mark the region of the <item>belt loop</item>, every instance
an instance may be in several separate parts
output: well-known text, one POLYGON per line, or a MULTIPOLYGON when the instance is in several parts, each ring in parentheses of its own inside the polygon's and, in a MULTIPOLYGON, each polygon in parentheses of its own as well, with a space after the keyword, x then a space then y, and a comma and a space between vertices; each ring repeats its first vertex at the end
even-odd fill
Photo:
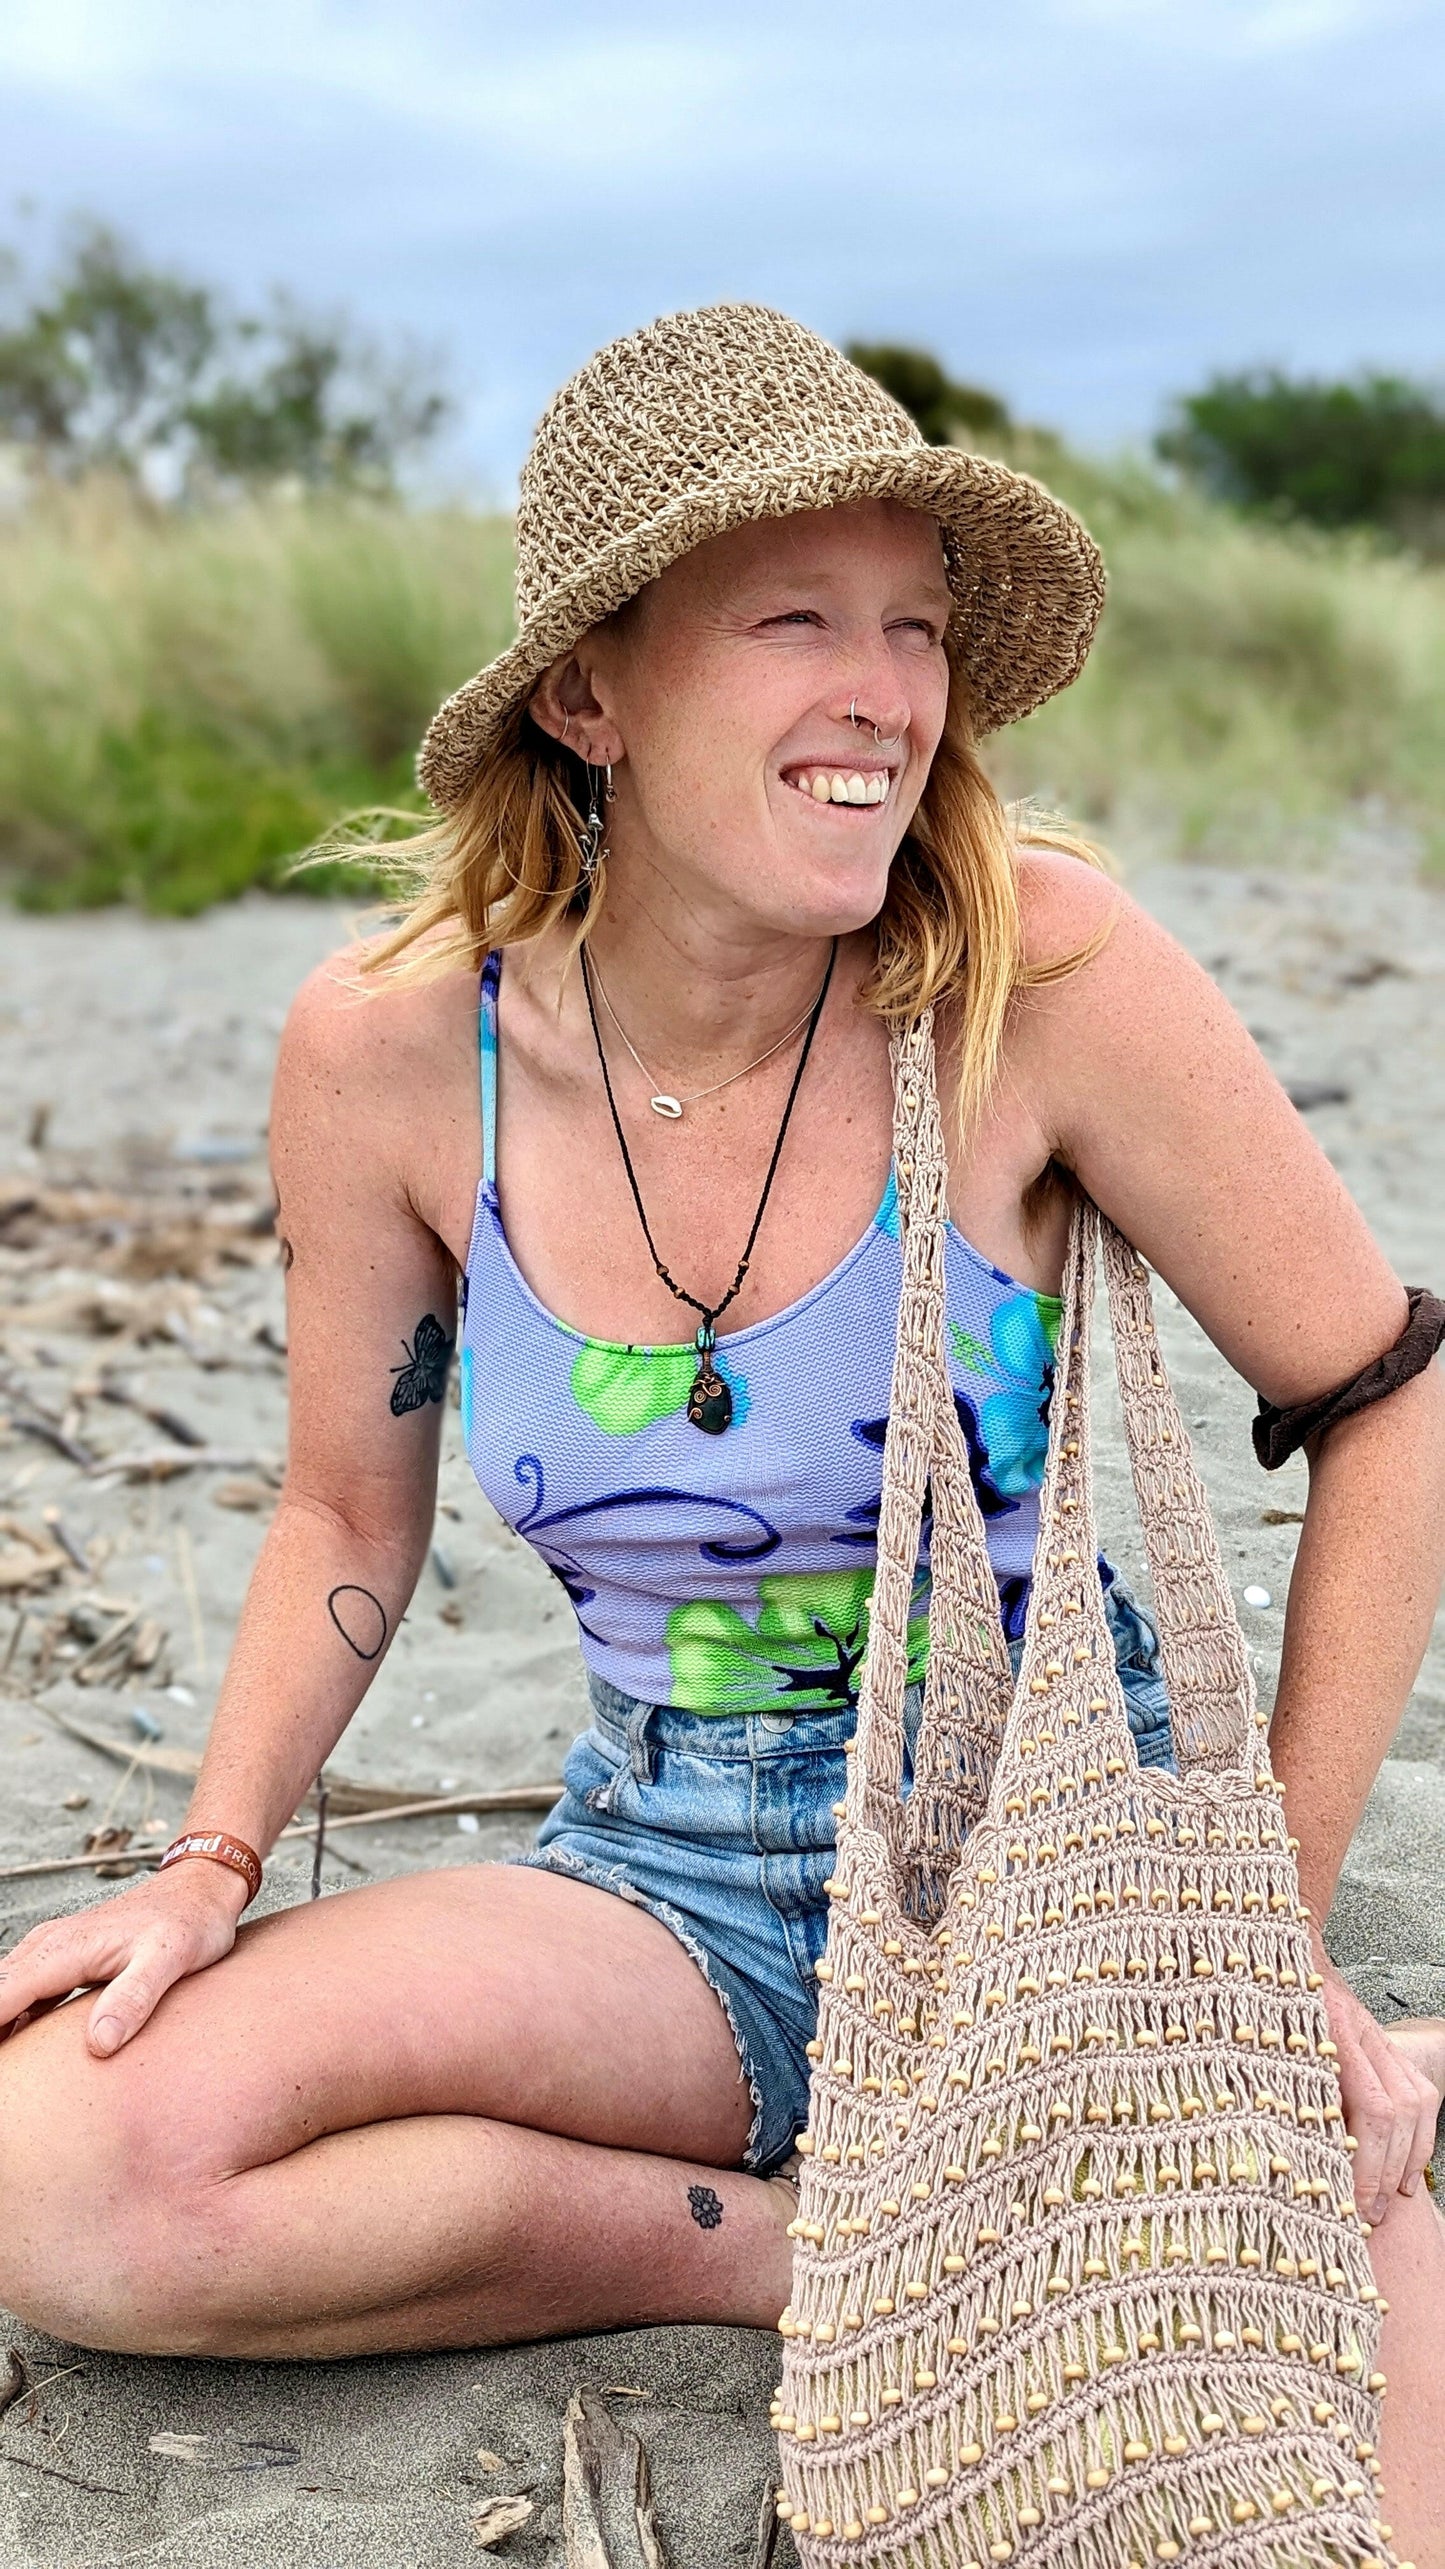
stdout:
POLYGON ((625 1731, 627 1748, 632 1776, 640 1784, 651 1783, 654 1771, 654 1751, 646 1736, 648 1726, 656 1707, 645 1701, 635 1701, 627 1717, 625 1731))

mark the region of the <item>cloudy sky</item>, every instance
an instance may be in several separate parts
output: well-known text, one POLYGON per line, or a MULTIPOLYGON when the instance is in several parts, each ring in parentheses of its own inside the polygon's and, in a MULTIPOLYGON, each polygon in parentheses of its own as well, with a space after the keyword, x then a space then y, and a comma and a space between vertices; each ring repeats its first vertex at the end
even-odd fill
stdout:
POLYGON ((40 247, 48 224, 77 209, 111 219, 147 250, 254 299, 274 282, 443 354, 461 412, 444 464, 456 483, 504 497, 545 396, 597 343, 665 309, 734 294, 778 302, 832 336, 891 336, 933 347, 957 373, 997 388, 1019 412, 1101 445, 1148 434, 1169 394, 1216 365, 1271 361, 1334 370, 1366 362, 1445 374, 1445 14, 1437 0, 735 0, 711 10, 636 0, 0 0, 2 234, 40 247))

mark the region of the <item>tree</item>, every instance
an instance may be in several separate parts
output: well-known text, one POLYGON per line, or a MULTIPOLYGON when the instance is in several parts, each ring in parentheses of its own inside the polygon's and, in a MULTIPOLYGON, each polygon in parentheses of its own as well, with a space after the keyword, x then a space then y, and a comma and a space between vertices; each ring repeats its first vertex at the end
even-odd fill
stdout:
POLYGON ((449 410, 445 397, 412 362, 386 359, 341 319, 322 320, 278 293, 264 317, 233 313, 209 288, 151 266, 103 225, 76 226, 51 276, 29 281, 13 254, 3 263, 10 311, 0 334, 0 434, 28 452, 43 472, 67 479, 101 468, 176 488, 294 478, 315 486, 391 489, 401 463, 433 436, 449 410))
POLYGON ((849 342, 844 351, 851 361, 882 384, 914 418, 929 443, 940 446, 954 442, 954 431, 962 429, 985 435, 1005 434, 1013 426, 1004 402, 984 389, 952 381, 931 353, 894 344, 849 342))
POLYGON ((255 372, 231 372, 186 404, 184 418, 208 467, 225 478, 246 481, 291 477, 314 485, 391 487, 400 458, 428 443, 447 414, 447 399, 436 389, 413 384, 408 369, 391 367, 351 340, 344 326, 319 324, 279 297, 269 329, 269 348, 255 372))
POLYGON ((1408 534, 1445 508, 1445 406, 1425 389, 1400 378, 1376 374, 1335 382, 1291 378, 1276 369, 1215 376, 1201 391, 1183 398, 1155 442, 1157 452, 1219 496, 1242 506, 1295 516, 1329 527, 1374 523, 1408 534))
POLYGON ((20 314, 0 336, 0 430, 17 443, 32 448, 51 470, 65 470, 73 461, 134 471, 150 448, 172 436, 180 408, 214 352, 219 328, 209 292, 148 268, 103 227, 87 225, 75 236, 67 259, 46 290, 25 292, 18 260, 7 258, 8 282, 20 294, 20 314))

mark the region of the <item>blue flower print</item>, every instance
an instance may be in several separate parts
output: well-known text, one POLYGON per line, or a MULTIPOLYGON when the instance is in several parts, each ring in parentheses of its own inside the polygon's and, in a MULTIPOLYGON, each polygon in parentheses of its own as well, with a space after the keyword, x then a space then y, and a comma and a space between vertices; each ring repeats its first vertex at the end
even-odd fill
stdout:
POLYGON ((1016 1497, 1040 1487, 1044 1474, 1054 1373, 1054 1353, 1061 1313, 1056 1298, 1025 1291, 1010 1297, 995 1310, 989 1331, 995 1364, 1009 1387, 985 1399, 979 1417, 992 1479, 1000 1490, 1016 1497))
MULTIPOLYGON (((991 1477, 990 1460, 975 1409, 961 1393, 954 1392, 954 1405, 965 1442, 974 1490, 984 1520, 1015 1513, 1020 1500, 1003 1492, 991 1477)), ((855 1530, 833 1535, 833 1542, 872 1546, 876 1541, 881 1508, 881 1494, 846 1511, 846 1522, 855 1530)), ((881 1452, 885 1443, 888 1421, 886 1416, 872 1420, 853 1420, 853 1437, 881 1452)), ((932 1520, 931 1484, 925 1495, 921 1531, 921 1548, 925 1559, 931 1542, 932 1520)))
POLYGON ((1022 1640, 1025 1632, 1032 1581, 1027 1575, 1010 1575, 998 1581, 1001 1617, 1006 1640, 1011 1643, 1022 1640))

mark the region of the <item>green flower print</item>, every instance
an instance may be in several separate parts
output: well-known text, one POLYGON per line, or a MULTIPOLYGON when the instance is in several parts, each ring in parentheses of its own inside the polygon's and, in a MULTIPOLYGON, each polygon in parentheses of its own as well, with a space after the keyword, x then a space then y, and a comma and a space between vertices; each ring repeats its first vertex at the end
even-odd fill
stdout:
POLYGON ((578 1405, 608 1434, 620 1436, 638 1433, 661 1418, 685 1408, 697 1361, 691 1349, 626 1347, 588 1340, 579 1349, 571 1373, 571 1391, 578 1405))
POLYGON ((993 1371, 994 1361, 990 1348, 955 1322, 949 1321, 948 1328, 954 1362, 963 1370, 978 1372, 993 1371))
MULTIPOLYGON (((874 1572, 859 1571, 779 1574, 760 1579, 756 1624, 726 1603, 697 1599, 673 1609, 666 1624, 674 1704, 703 1713, 744 1715, 772 1711, 844 1709, 856 1699, 866 1641, 874 1572)), ((926 1611, 909 1619, 909 1683, 920 1679, 926 1666, 928 1625, 926 1611)))
MULTIPOLYGON (((571 1391, 576 1402, 607 1435, 635 1435, 665 1417, 684 1412, 697 1368, 696 1352, 690 1347, 629 1347, 603 1341, 586 1340, 578 1351, 571 1373, 571 1391)), ((748 1413, 747 1385, 718 1355, 718 1367, 734 1393, 733 1423, 740 1426, 748 1413)))

